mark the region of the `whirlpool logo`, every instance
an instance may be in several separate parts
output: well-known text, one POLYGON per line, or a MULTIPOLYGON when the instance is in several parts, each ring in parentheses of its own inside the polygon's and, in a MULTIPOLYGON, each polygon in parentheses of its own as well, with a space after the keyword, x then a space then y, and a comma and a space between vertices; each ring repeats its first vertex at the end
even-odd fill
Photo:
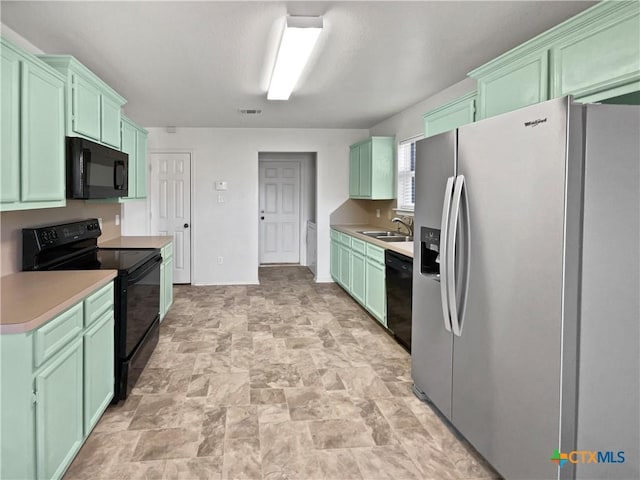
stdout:
POLYGON ((572 451, 568 453, 563 453, 556 449, 552 457, 550 457, 551 462, 556 463, 559 467, 563 467, 566 463, 579 464, 587 464, 591 463, 598 464, 602 464, 606 463, 611 464, 616 464, 625 463, 625 451, 572 451))
POLYGON ((525 122, 524 121, 524 126, 527 127, 535 127, 539 125, 540 124, 548 122, 546 117, 544 118, 538 119, 525 122))

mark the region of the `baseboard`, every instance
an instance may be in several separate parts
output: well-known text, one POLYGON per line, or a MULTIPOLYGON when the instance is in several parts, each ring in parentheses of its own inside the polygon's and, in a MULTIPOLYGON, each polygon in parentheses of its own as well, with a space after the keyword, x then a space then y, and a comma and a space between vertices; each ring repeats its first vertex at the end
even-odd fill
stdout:
POLYGON ((327 276, 329 277, 317 277, 315 280, 316 283, 335 283, 335 282, 331 276, 327 276))

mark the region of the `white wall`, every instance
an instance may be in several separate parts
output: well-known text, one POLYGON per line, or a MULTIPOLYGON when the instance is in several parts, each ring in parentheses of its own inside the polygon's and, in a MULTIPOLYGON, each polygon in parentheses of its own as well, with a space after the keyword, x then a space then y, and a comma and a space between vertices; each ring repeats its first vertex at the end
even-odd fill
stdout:
MULTIPOLYGON (((148 146, 149 153, 167 151, 192 151, 192 226, 194 267, 192 273, 192 283, 200 285, 213 284, 249 284, 258 282, 258 152, 316 152, 318 255, 317 282, 331 281, 329 270, 329 214, 348 198, 348 161, 349 145, 367 137, 369 132, 363 129, 234 129, 212 128, 178 128, 176 134, 167 134, 164 128, 149 128, 148 146), (227 181, 226 203, 216 203, 214 185, 215 180, 227 181), (224 264, 218 266, 215 259, 219 256, 224 257, 224 264)), ((132 235, 149 234, 147 202, 131 202, 123 206, 123 232, 132 235)))
POLYGON ((426 112, 464 95, 476 89, 476 80, 469 77, 408 108, 372 127, 370 130, 370 135, 395 136, 397 142, 403 141, 407 139, 415 136, 424 134, 423 116, 426 112))

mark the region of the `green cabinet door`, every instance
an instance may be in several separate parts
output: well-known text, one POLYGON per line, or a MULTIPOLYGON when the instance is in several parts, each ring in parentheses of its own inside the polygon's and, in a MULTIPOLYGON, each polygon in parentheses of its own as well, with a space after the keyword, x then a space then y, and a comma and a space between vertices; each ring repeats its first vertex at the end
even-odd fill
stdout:
POLYGON ((372 146, 371 141, 367 141, 359 146, 359 193, 361 197, 370 198, 372 191, 372 146))
POLYGON ((475 119, 475 112, 476 92, 474 91, 430 111, 423 116, 425 138, 444 132, 453 130, 468 123, 472 123, 475 119))
POLYGON ((123 120, 121 130, 121 150, 125 153, 129 155, 128 164, 128 196, 125 198, 136 198, 136 174, 137 176, 136 159, 137 150, 136 141, 137 129, 132 124, 125 120, 123 120))
POLYGON ((72 123, 72 127, 74 132, 92 139, 99 142, 101 138, 101 113, 102 96, 98 88, 81 76, 77 75, 73 75, 72 100, 73 104, 72 123))
POLYGON ((165 315, 169 310, 173 302, 173 259, 171 256, 165 263, 165 280, 164 287, 165 291, 164 296, 165 302, 164 309, 165 315))
POLYGON ((147 194, 147 134, 145 131, 138 129, 137 132, 136 171, 136 198, 146 198, 147 194))
POLYGON ((340 274, 340 246, 338 242, 334 240, 330 240, 330 273, 332 278, 337 282, 339 282, 340 274))
POLYGON ((21 202, 32 202, 57 201, 64 205, 65 195, 65 144, 64 109, 64 81, 38 65, 22 62, 22 70, 21 147, 21 202))
POLYGON ((552 98, 572 94, 581 101, 594 102, 639 91, 640 87, 640 2, 602 2, 565 23, 566 33, 551 47, 552 69, 552 98))
POLYGON ((85 332, 84 338, 84 436, 88 435, 95 425, 113 398, 114 378, 114 323, 113 310, 109 309, 100 319, 85 332))
POLYGON ((366 261, 364 255, 352 250, 351 253, 351 294, 356 300, 362 304, 365 304, 365 288, 366 284, 365 277, 365 265, 366 261))
POLYGON ((12 203, 20 201, 20 132, 19 127, 20 109, 20 58, 11 50, 2 44, 1 53, 0 81, 2 113, 1 114, 1 127, 0 164, 1 168, 0 177, 0 203, 12 203))
POLYGON ((359 146, 350 146, 349 167, 349 193, 350 197, 354 198, 360 196, 360 156, 359 146))
POLYGON ((121 139, 120 135, 121 121, 121 109, 119 104, 105 95, 101 95, 101 142, 117 149, 121 149, 121 139))
POLYGON ((350 261, 351 251, 350 247, 342 244, 340 244, 339 247, 340 265, 339 270, 339 282, 345 290, 350 291, 351 286, 350 265, 350 261))
POLYGON ((37 479, 59 479, 73 459, 83 440, 83 357, 82 339, 78 338, 70 344, 54 359, 49 362, 35 377, 35 382, 37 395, 36 414, 37 463, 37 479))
POLYGON ((375 199, 395 199, 395 137, 372 137, 366 140, 350 146, 349 192, 350 198, 375 199))
POLYGON ((366 261, 366 281, 365 306, 376 319, 386 327, 386 299, 385 276, 385 265, 368 259, 366 261))
POLYGON ((549 98, 548 87, 548 49, 527 56, 489 73, 478 77, 479 115, 480 120, 486 118, 550 99, 549 98))

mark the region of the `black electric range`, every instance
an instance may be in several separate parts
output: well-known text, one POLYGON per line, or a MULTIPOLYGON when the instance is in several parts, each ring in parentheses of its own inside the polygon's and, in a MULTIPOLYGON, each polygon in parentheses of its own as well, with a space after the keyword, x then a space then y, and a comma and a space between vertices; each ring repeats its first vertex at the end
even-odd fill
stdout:
POLYGON ((97 247, 97 238, 102 234, 97 218, 65 224, 23 229, 23 270, 85 270, 106 269, 119 271, 115 280, 114 308, 115 324, 115 350, 114 354, 115 370, 114 402, 124 399, 130 391, 146 364, 158 341, 159 334, 160 286, 160 265, 162 260, 159 251, 154 249, 101 249, 97 247))

